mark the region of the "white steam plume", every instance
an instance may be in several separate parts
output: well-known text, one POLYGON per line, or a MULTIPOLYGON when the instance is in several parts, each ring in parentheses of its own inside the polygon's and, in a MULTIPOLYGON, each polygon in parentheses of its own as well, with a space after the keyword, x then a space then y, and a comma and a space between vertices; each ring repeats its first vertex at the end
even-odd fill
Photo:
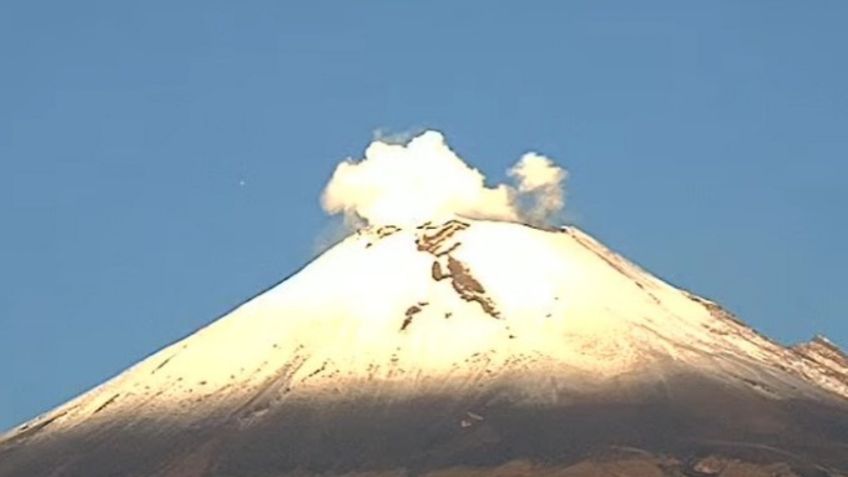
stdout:
POLYGON ((564 198, 563 183, 567 175, 566 171, 555 164, 550 159, 535 153, 526 153, 507 173, 517 181, 519 195, 519 199, 525 196, 532 200, 521 203, 525 221, 536 224, 545 224, 555 218, 564 206, 564 198))
POLYGON ((541 225, 557 216, 564 204, 562 185, 567 173, 543 156, 533 153, 525 154, 508 173, 516 182, 518 187, 502 184, 491 187, 486 186, 483 174, 468 165, 448 147, 442 134, 436 131, 426 131, 404 144, 390 144, 377 139, 367 147, 364 159, 357 161, 349 159, 338 165, 322 195, 322 206, 330 214, 343 213, 348 221, 363 221, 369 224, 417 225, 427 221, 438 221, 457 216, 472 218, 523 222, 541 225))

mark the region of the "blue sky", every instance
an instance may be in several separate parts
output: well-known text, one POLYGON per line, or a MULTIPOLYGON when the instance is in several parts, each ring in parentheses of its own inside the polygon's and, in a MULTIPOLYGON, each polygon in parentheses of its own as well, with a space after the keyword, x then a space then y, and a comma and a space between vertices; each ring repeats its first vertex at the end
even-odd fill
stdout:
POLYGON ((848 174, 848 2, 597 2, 428 2, 314 2, 295 8, 288 2, 6 2, 0 6, 0 371, 0 428, 7 428, 84 391, 164 345, 195 330, 239 302, 297 269, 312 257, 315 240, 329 225, 318 204, 319 193, 339 159, 360 154, 377 129, 395 133, 430 127, 442 130, 458 153, 497 182, 521 153, 532 149, 548 155, 570 170, 568 215, 578 225, 663 278, 717 300, 772 337, 789 344, 822 332, 843 346, 848 345, 848 303, 845 292, 848 174))

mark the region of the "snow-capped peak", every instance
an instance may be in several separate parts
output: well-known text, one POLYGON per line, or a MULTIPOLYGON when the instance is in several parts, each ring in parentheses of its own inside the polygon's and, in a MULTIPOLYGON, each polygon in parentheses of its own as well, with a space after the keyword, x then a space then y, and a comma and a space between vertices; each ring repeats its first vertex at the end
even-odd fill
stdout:
POLYGON ((301 271, 190 336, 159 351, 103 385, 13 431, 8 438, 32 433, 34 437, 111 418, 188 420, 228 416, 248 423, 281 402, 327 400, 358 395, 403 396, 440 392, 466 393, 496 385, 519 400, 547 403, 561 386, 591 390, 621 380, 659 381, 681 372, 696 373, 775 399, 802 397, 848 398, 845 355, 824 339, 790 350, 748 328, 716 304, 665 283, 610 250, 576 227, 548 230, 513 223, 456 219, 414 227, 382 226, 360 230, 320 256, 301 271))

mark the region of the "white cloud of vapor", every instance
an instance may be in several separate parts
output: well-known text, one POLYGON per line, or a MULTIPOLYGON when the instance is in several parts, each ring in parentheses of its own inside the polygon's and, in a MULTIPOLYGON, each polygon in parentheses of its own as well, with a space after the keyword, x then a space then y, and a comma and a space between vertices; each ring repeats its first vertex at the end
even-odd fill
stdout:
POLYGON ((431 130, 414 137, 405 144, 391 144, 377 139, 367 147, 364 159, 356 161, 349 159, 338 165, 322 195, 322 206, 330 214, 344 214, 348 221, 360 220, 370 224, 418 225, 429 220, 437 221, 455 216, 543 224, 556 217, 564 205, 563 183, 567 172, 542 155, 526 153, 509 172, 509 176, 516 182, 515 186, 504 184, 487 187, 484 175, 464 162, 447 144, 442 134, 431 130))
POLYGON ((521 208, 525 221, 536 224, 545 224, 555 218, 564 207, 564 195, 563 184, 568 173, 545 156, 534 153, 526 153, 507 173, 517 181, 519 199, 526 196, 529 201, 522 201, 521 208))

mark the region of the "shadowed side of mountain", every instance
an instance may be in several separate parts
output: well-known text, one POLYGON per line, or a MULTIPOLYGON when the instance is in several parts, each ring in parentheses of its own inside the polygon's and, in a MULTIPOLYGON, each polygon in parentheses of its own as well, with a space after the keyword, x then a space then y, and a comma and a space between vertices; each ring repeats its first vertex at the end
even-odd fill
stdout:
POLYGON ((623 475, 778 475, 825 476, 848 472, 848 405, 840 401, 776 400, 697 375, 680 375, 660 382, 615 387, 590 395, 565 393, 554 400, 558 405, 537 405, 517 401, 512 394, 496 387, 456 394, 395 397, 384 393, 372 399, 285 400, 261 413, 246 414, 229 409, 189 425, 171 421, 165 416, 111 420, 96 426, 78 426, 39 438, 38 432, 13 438, 0 448, 0 477, 82 475, 92 477, 116 475, 218 475, 222 476, 343 475, 597 475, 611 472, 623 475))

